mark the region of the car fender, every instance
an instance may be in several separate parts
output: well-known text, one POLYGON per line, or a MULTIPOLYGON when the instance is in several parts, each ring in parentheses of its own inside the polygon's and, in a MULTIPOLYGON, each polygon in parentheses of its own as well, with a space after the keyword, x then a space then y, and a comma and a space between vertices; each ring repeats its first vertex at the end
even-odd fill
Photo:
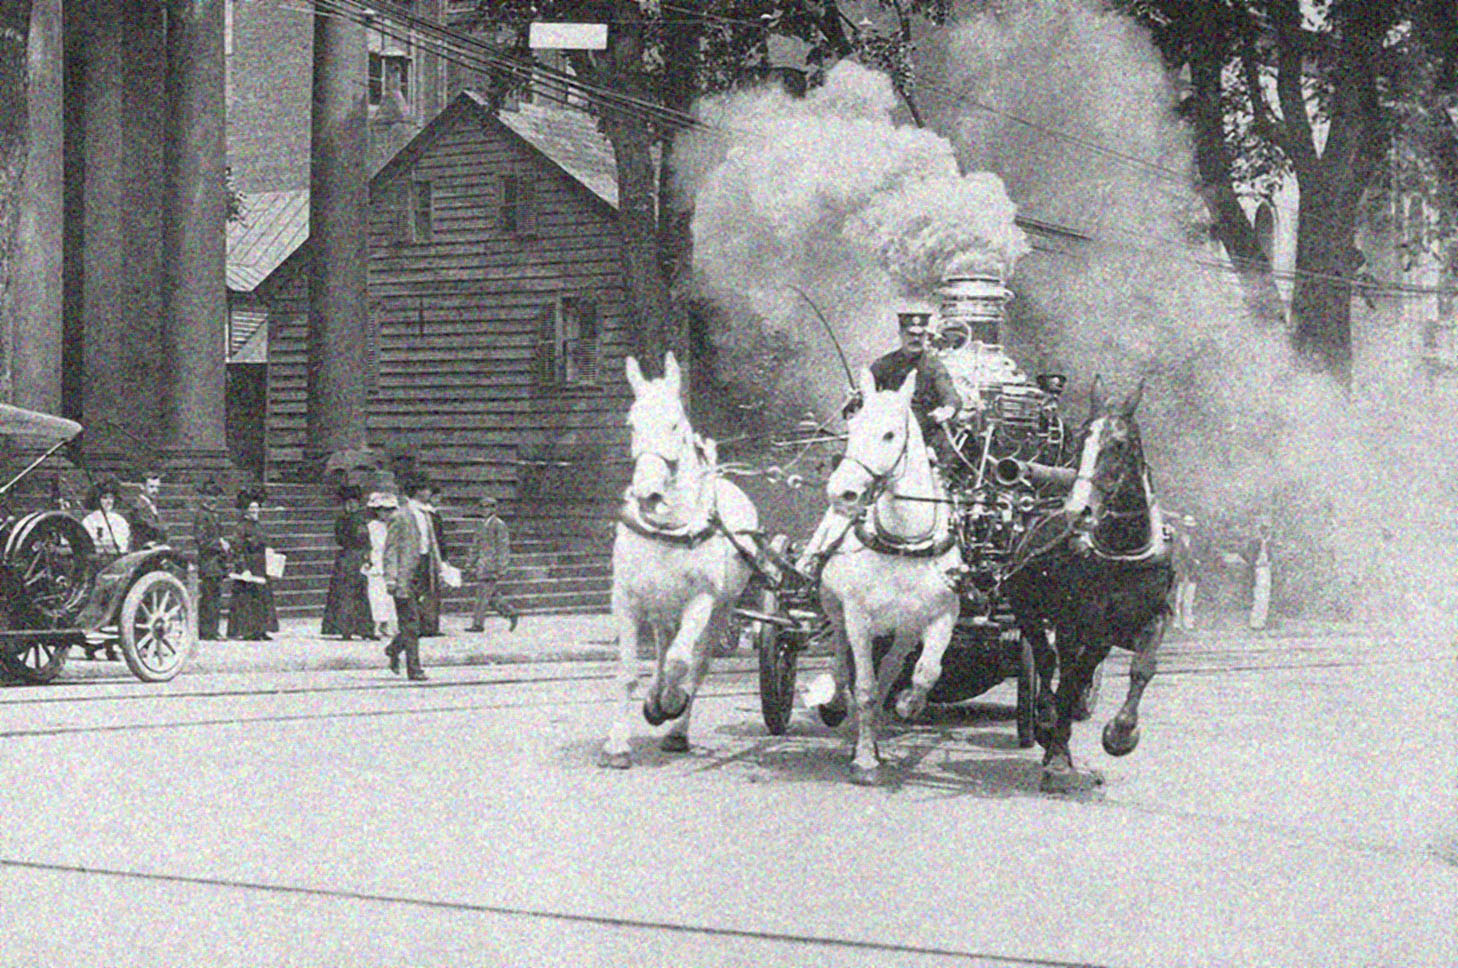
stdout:
POLYGON ((123 598, 140 575, 158 570, 165 570, 173 573, 186 582, 189 561, 183 554, 168 546, 154 546, 125 554, 110 562, 97 572, 89 598, 76 623, 85 629, 97 629, 112 623, 123 598))

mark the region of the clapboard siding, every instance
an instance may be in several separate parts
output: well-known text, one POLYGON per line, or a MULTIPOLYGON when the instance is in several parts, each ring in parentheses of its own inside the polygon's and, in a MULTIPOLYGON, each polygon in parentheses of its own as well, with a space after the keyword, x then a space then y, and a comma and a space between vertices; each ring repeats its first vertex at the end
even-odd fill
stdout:
MULTIPOLYGON (((462 110, 458 102, 381 172, 371 187, 369 293, 373 339, 368 416, 371 444, 388 453, 408 453, 444 487, 448 502, 464 502, 486 489, 509 501, 516 514, 580 519, 586 506, 611 499, 627 475, 625 414, 631 395, 623 375, 626 311, 616 214, 610 206, 483 110, 462 110), (539 385, 536 358, 540 313, 559 295, 590 294, 597 300, 600 349, 597 386, 550 388, 539 385), (429 242, 402 244, 396 240, 395 184, 402 179, 431 182, 432 230, 429 242), (499 177, 505 173, 534 180, 535 234, 524 239, 498 230, 499 177)), ((299 251, 270 280, 268 439, 270 464, 275 476, 301 473, 307 424, 307 348, 306 250, 299 251)))

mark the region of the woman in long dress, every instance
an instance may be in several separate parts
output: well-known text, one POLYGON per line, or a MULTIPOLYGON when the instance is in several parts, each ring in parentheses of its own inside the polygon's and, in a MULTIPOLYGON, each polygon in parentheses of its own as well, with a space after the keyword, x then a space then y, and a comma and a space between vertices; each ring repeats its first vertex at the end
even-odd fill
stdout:
POLYGON ((269 546, 268 537, 260 522, 262 495, 256 492, 242 491, 237 499, 242 515, 233 546, 234 566, 227 632, 228 638, 254 641, 270 639, 269 631, 276 631, 278 627, 266 570, 266 550, 269 546))
POLYGON ((375 627, 371 616, 365 572, 371 546, 367 529, 368 515, 361 507, 362 497, 361 488, 346 484, 338 490, 344 508, 335 525, 335 539, 339 548, 332 572, 321 629, 322 635, 338 635, 345 640, 354 637, 375 638, 375 627))
POLYGON ((388 525, 388 520, 398 505, 398 500, 393 493, 385 492, 375 492, 370 495, 367 506, 371 514, 366 527, 367 534, 370 541, 370 555, 365 574, 370 610, 376 626, 376 634, 382 638, 391 638, 395 634, 397 618, 394 601, 385 584, 383 568, 383 554, 388 525))

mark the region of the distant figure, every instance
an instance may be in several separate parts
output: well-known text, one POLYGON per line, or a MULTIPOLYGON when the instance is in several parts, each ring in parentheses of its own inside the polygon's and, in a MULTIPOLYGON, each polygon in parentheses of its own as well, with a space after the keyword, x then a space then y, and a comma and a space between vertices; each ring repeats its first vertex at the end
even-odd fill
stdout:
POLYGON ((237 504, 242 513, 234 542, 233 571, 229 574, 233 581, 227 631, 228 638, 255 641, 270 639, 269 631, 277 631, 278 625, 266 569, 266 553, 270 541, 261 523, 260 517, 264 496, 262 492, 243 490, 238 496, 237 504))
POLYGON ((385 583, 394 601, 399 627, 396 636, 384 650, 392 672, 398 673, 401 654, 405 657, 408 679, 421 682, 428 678, 421 665, 419 645, 422 600, 438 587, 441 565, 439 545, 427 511, 433 488, 429 480, 420 475, 406 479, 401 485, 406 500, 403 506, 390 518, 383 555, 383 570, 385 583))
POLYGON ((219 633, 223 580, 228 572, 229 543, 223 536, 223 528, 216 501, 223 495, 222 488, 210 477, 200 484, 197 491, 198 505, 193 520, 193 533, 196 549, 198 576, 198 639, 203 640, 217 640, 219 633))
POLYGON ((150 472, 144 476, 143 490, 137 494, 132 511, 133 532, 135 540, 135 547, 140 548, 168 543, 168 537, 157 507, 156 502, 160 494, 161 474, 150 472))
POLYGON ((365 570, 366 583, 371 615, 375 625, 376 636, 393 637, 396 631, 397 616, 393 600, 384 583, 383 559, 388 520, 398 505, 395 495, 388 492, 372 492, 366 505, 370 515, 366 528, 370 543, 370 557, 365 570))
POLYGON ((1242 556, 1251 570, 1251 604, 1249 618, 1249 628, 1253 630, 1266 629, 1272 581, 1272 562, 1270 533, 1271 527, 1268 519, 1263 518, 1258 522, 1257 536, 1248 543, 1242 556))
POLYGON ((119 487, 114 481, 105 480, 97 484, 85 505, 91 511, 82 520, 83 525, 91 537, 98 553, 105 555, 127 554, 131 547, 131 528, 123 515, 116 510, 119 487))
POLYGON ((516 628, 519 616, 500 589, 500 583, 510 559, 510 536, 508 527, 497 513, 497 500, 488 494, 479 501, 483 517, 474 528, 474 542, 471 563, 471 576, 480 583, 469 631, 480 632, 484 630, 484 622, 488 609, 495 611, 509 622, 509 631, 516 628))
POLYGON ((344 507, 335 524, 335 540, 339 548, 332 571, 321 628, 321 635, 338 635, 344 639, 358 637, 369 639, 376 637, 375 625, 370 612, 366 574, 370 550, 370 541, 367 528, 369 515, 362 507, 362 491, 358 486, 344 485, 339 488, 338 496, 344 507))
POLYGON ((1203 536, 1199 533, 1197 520, 1193 515, 1187 514, 1181 519, 1180 526, 1176 531, 1173 551, 1176 574, 1175 599, 1175 626, 1183 631, 1194 631, 1196 627, 1195 606, 1199 586, 1205 569, 1208 549, 1203 536))

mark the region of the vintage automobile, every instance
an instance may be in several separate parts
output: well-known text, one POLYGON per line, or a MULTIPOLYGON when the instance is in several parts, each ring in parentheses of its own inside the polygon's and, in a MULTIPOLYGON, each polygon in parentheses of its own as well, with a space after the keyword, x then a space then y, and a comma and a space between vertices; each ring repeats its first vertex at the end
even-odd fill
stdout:
POLYGON ((27 512, 11 509, 17 485, 82 432, 74 421, 0 404, 0 441, 44 442, 45 451, 0 488, 0 648, 0 670, 9 680, 32 684, 48 683, 59 675, 73 646, 114 656, 118 651, 135 677, 148 682, 172 680, 184 666, 195 648, 195 607, 186 582, 188 561, 179 551, 161 544, 119 555, 100 555, 82 522, 66 510, 54 509, 27 512))

